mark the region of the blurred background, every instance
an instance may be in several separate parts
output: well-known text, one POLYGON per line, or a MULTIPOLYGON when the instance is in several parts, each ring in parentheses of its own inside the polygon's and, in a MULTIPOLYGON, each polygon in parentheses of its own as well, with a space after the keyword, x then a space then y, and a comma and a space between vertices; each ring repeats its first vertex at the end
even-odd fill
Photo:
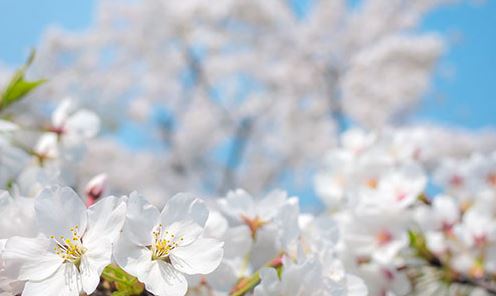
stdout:
MULTIPOLYGON (((496 125, 496 100, 493 96, 496 82, 496 1, 474 1, 460 3, 456 5, 443 7, 429 13, 422 22, 420 28, 425 31, 435 31, 444 34, 450 42, 450 47, 441 59, 431 92, 427 95, 434 97, 432 100, 425 100, 415 116, 419 119, 452 124, 469 128, 478 128, 496 125)), ((36 47, 47 27, 56 26, 77 32, 85 31, 94 20, 97 0, 81 0, 68 2, 61 0, 48 0, 43 2, 32 0, 21 0, 17 1, 0 1, 0 9, 3 13, 0 23, 0 34, 2 42, 0 49, 0 59, 2 63, 13 66, 23 63, 30 49, 36 47)), ((295 10, 305 10, 311 0, 292 0, 295 10)), ((360 0, 348 0, 349 5, 359 5, 360 0)))
POLYGON ((89 157, 101 165, 87 163, 82 173, 88 176, 103 171, 118 175, 118 164, 132 160, 140 164, 127 179, 120 175, 121 183, 114 179, 115 186, 124 191, 134 186, 155 197, 192 188, 207 194, 222 194, 229 188, 242 186, 256 193, 280 186, 303 197, 303 205, 312 208, 318 203, 312 188, 313 173, 325 151, 333 146, 340 131, 355 125, 368 129, 419 125, 492 132, 496 124, 494 89, 496 82, 496 1, 453 1, 431 0, 407 1, 295 0, 267 2, 221 1, 209 8, 197 1, 163 2, 156 0, 132 1, 104 1, 21 0, 0 2, 0 58, 1 68, 8 72, 23 62, 32 47, 40 51, 32 75, 48 77, 51 83, 36 95, 47 101, 56 101, 67 95, 76 97, 82 106, 95 110, 106 120, 103 131, 104 138, 118 142, 123 150, 105 140, 94 145, 89 157), (141 188, 129 180, 137 175, 151 175, 140 181, 141 188), (102 159, 108 160, 110 154, 115 155, 105 168, 101 166, 102 159), (268 110, 266 117, 257 116, 262 110, 268 110), (145 156, 137 156, 132 152, 139 151, 145 156), (188 47, 181 53, 184 43, 188 47))

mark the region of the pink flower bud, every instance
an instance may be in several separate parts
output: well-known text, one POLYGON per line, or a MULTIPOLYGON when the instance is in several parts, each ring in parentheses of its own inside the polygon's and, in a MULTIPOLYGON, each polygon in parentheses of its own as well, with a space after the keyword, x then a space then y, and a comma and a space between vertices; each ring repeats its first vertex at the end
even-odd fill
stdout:
POLYGON ((107 179, 107 175, 105 174, 99 174, 91 179, 87 184, 85 190, 85 194, 87 198, 86 206, 88 207, 95 203, 102 195, 105 188, 105 184, 107 179))

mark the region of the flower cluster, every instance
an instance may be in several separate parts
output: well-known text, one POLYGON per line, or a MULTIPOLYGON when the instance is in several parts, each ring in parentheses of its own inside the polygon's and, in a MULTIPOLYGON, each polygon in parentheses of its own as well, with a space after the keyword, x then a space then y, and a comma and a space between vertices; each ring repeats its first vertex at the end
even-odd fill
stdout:
POLYGON ((97 295, 114 292, 124 295, 138 295, 146 291, 155 295, 243 295, 248 293, 258 295, 366 295, 367 289, 359 278, 347 272, 337 255, 338 227, 331 218, 300 213, 298 199, 279 190, 256 199, 243 190, 230 191, 225 198, 203 201, 190 194, 181 193, 170 198, 161 210, 136 192, 121 197, 107 196, 108 182, 105 174, 96 175, 84 187, 73 181, 79 177, 70 169, 80 162, 90 138, 97 134, 99 119, 95 114, 87 110, 75 108, 71 100, 64 100, 54 111, 50 123, 28 127, 19 116, 2 121, 0 139, 9 153, 2 154, 6 162, 2 183, 5 189, 0 192, 0 292, 4 295, 78 295, 82 293, 97 295), (71 187, 80 188, 78 195, 71 187), (12 155, 19 155, 20 162, 12 155))
POLYGON ((494 132, 470 132, 430 125, 402 125, 397 116, 409 113, 429 86, 429 78, 445 44, 439 36, 416 31, 423 15, 448 0, 305 1, 310 6, 300 11, 287 0, 217 0, 214 4, 199 0, 167 0, 123 1, 108 0, 100 2, 96 21, 90 29, 78 35, 57 31, 48 31, 41 45, 37 61, 33 56, 4 86, 4 73, 0 68, 0 296, 75 295, 113 296, 223 296, 381 296, 424 295, 475 296, 496 295, 496 136, 494 132), (276 188, 283 184, 291 193, 301 182, 323 201, 318 211, 304 212, 304 201, 276 188), (28 100, 21 100, 46 80, 28 81, 24 75, 31 64, 34 71, 52 78, 28 100), (344 130, 349 121, 374 130, 369 132, 359 129, 344 130))
MULTIPOLYGON (((79 295, 83 292, 90 294, 96 290, 100 283, 100 276, 108 265, 115 262, 127 272, 143 282, 147 290, 157 295, 185 295, 188 284, 183 274, 193 275, 209 273, 219 265, 223 254, 223 243, 213 239, 202 238, 203 230, 208 214, 206 206, 197 199, 190 196, 178 195, 172 198, 161 213, 136 194, 119 198, 112 196, 102 198, 87 209, 80 197, 70 187, 47 187, 34 199, 35 223, 30 225, 36 228, 34 236, 13 236, 2 240, 1 261, 2 292, 8 295, 15 295, 21 291, 23 295, 79 295)), ((12 198, 5 193, 5 199, 12 198)))
MULTIPOLYGON (((494 293, 496 260, 496 153, 476 153, 467 159, 465 151, 476 151, 475 146, 459 147, 461 158, 440 158, 448 148, 442 145, 428 146, 429 134, 422 129, 387 129, 373 134, 354 128, 342 134, 341 146, 330 151, 315 179, 315 187, 327 209, 320 214, 300 213, 299 199, 277 190, 255 197, 241 189, 230 191, 222 198, 201 200, 191 194, 181 193, 166 199, 165 207, 159 208, 136 192, 119 197, 107 195, 108 181, 105 174, 99 174, 82 186, 74 180, 79 178, 70 168, 80 163, 86 147, 98 131, 99 118, 90 111, 75 108, 69 99, 55 108, 50 123, 28 127, 18 116, 2 120, 0 138, 4 147, 2 181, 6 190, 0 192, 0 290, 3 295, 79 295, 83 293, 97 295, 113 292, 131 296, 146 293, 157 295, 389 295, 405 295, 411 292, 446 291, 451 294, 494 293)), ((440 136, 439 130, 430 130, 431 134, 440 136)))
POLYGON ((405 146, 398 133, 387 132, 379 133, 366 133, 359 130, 351 130, 343 135, 341 147, 330 152, 326 159, 326 166, 315 179, 316 189, 329 209, 329 215, 337 220, 342 235, 338 247, 340 255, 348 270, 352 270, 364 279, 372 296, 390 293, 405 295, 411 292, 448 293, 466 295, 467 291, 490 294, 495 292, 496 242, 496 154, 474 154, 470 158, 452 159, 440 159, 437 164, 428 166, 424 157, 437 147, 414 145, 405 146))
POLYGON ((113 292, 131 296, 146 293, 157 295, 389 295, 405 295, 411 292, 437 291, 495 293, 496 260, 496 153, 476 153, 467 158, 469 151, 490 151, 493 144, 478 145, 472 136, 423 127, 382 130, 374 134, 354 128, 342 134, 340 146, 330 151, 315 179, 315 188, 327 208, 320 214, 300 213, 299 199, 277 190, 255 197, 241 189, 230 191, 222 198, 201 200, 190 194, 181 193, 157 203, 156 199, 148 199, 135 192, 121 197, 108 196, 111 187, 106 174, 99 174, 81 186, 80 177, 74 167, 82 164, 85 152, 98 131, 100 120, 95 113, 75 106, 74 101, 67 99, 54 108, 50 121, 31 122, 15 112, 0 121, 0 140, 2 150, 1 183, 6 190, 0 191, 0 290, 3 295, 78 295, 82 293, 98 295, 113 292), (457 151, 443 143, 446 137, 459 137, 457 151), (440 157, 447 154, 458 155, 457 159, 440 157))

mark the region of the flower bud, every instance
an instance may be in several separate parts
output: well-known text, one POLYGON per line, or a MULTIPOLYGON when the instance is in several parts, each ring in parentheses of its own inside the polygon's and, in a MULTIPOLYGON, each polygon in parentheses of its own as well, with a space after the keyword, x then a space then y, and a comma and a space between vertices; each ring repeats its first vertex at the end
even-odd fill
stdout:
POLYGON ((107 179, 107 175, 105 174, 99 174, 91 179, 87 184, 85 190, 85 194, 87 198, 86 204, 87 206, 88 207, 95 203, 102 195, 105 188, 105 184, 107 179))

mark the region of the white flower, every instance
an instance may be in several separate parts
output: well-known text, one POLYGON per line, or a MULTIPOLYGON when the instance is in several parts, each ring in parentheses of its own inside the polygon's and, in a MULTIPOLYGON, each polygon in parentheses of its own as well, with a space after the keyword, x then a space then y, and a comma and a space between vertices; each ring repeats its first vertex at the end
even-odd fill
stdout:
POLYGON ((471 192, 473 192, 474 185, 473 182, 473 178, 471 178, 471 171, 470 164, 466 161, 458 161, 451 159, 446 159, 441 162, 439 167, 435 170, 433 178, 437 185, 441 186, 450 194, 459 199, 466 200, 471 200, 471 192))
POLYGON ((377 206, 381 208, 395 208, 400 209, 409 207, 415 202, 424 190, 427 183, 427 179, 423 171, 420 166, 414 163, 411 163, 391 170, 378 180, 377 188, 365 188, 366 193, 362 194, 365 198, 361 201, 367 206, 377 206))
POLYGON ((100 280, 101 271, 111 262, 112 245, 118 235, 124 221, 126 205, 117 197, 107 197, 86 210, 82 201, 74 191, 66 186, 61 188, 47 188, 38 196, 35 202, 35 208, 40 234, 34 238, 12 237, 7 241, 2 257, 6 267, 7 277, 27 282, 22 295, 50 295, 77 296, 83 291, 89 294, 95 290, 100 280))
POLYGON ((310 215, 300 215, 300 221, 301 233, 297 253, 294 257, 300 256, 304 253, 319 259, 318 264, 322 265, 322 276, 333 281, 332 295, 367 295, 367 290, 362 280, 353 275, 347 273, 341 261, 337 257, 337 247, 339 236, 338 224, 327 216, 314 217, 310 215))
POLYGON ((275 217, 280 209, 287 202, 287 196, 284 192, 275 191, 261 199, 256 199, 242 189, 239 189, 235 191, 230 191, 225 199, 218 200, 223 213, 234 222, 245 223, 250 226, 252 231, 256 232, 257 228, 270 221, 275 217))
POLYGON ((298 217, 299 213, 299 208, 298 199, 295 197, 288 198, 286 192, 276 190, 271 192, 264 197, 258 199, 253 197, 244 190, 238 189, 239 190, 229 192, 226 198, 219 200, 218 204, 232 226, 246 225, 250 229, 253 242, 249 258, 253 268, 258 269, 282 252, 286 251, 290 245, 299 235, 298 217))
POLYGON ((357 168, 357 166, 354 155, 348 151, 342 150, 329 152, 325 160, 326 165, 324 170, 316 175, 314 182, 315 184, 316 191, 326 205, 331 208, 339 208, 342 204, 347 193, 347 190, 351 182, 350 178, 357 168))
POLYGON ((211 292, 227 293, 235 285, 239 278, 246 275, 246 272, 251 272, 251 270, 244 270, 240 267, 244 262, 239 259, 249 252, 252 245, 251 233, 249 227, 245 225, 241 225, 233 227, 229 227, 226 219, 218 211, 211 211, 204 230, 203 237, 210 238, 214 238, 224 242, 224 256, 218 268, 208 275, 197 275, 188 277, 189 295, 201 295, 202 290, 207 290, 211 292))
POLYGON ((276 224, 280 230, 278 236, 283 244, 288 243, 298 236, 298 221, 297 219, 299 211, 298 200, 294 197, 288 198, 287 193, 282 191, 272 191, 263 198, 259 199, 254 198, 244 190, 238 189, 238 190, 229 192, 226 198, 219 200, 219 205, 222 211, 228 218, 232 225, 246 225, 250 228, 253 238, 256 238, 259 232, 271 224, 276 224))
POLYGON ((79 159, 80 157, 83 141, 92 138, 98 133, 100 126, 100 120, 96 114, 86 109, 76 110, 75 106, 71 99, 66 99, 60 103, 52 115, 52 119, 51 126, 48 127, 48 132, 42 134, 34 149, 37 157, 42 162, 48 159, 56 159, 62 157, 69 159, 79 159))
POLYGON ((385 211, 380 213, 362 213, 352 216, 348 224, 344 224, 344 237, 347 247, 358 255, 359 258, 371 258, 382 264, 390 264, 403 247, 408 245, 407 230, 409 216, 402 212, 389 212, 385 211))
POLYGON ((382 152, 363 150, 358 153, 352 150, 342 149, 338 149, 335 151, 331 151, 327 156, 325 160, 325 167, 315 178, 315 184, 317 192, 321 198, 331 210, 336 210, 341 208, 345 205, 349 205, 355 201, 355 193, 364 190, 369 190, 376 189, 381 178, 387 171, 391 169, 392 163, 391 157, 382 152))
POLYGON ((358 295, 362 296, 367 295, 367 290, 361 281, 355 277, 351 276, 343 282, 337 282, 327 275, 325 271, 325 266, 315 257, 301 258, 296 264, 286 257, 284 257, 280 276, 275 268, 263 268, 260 272, 261 282, 255 289, 254 296, 304 296, 308 295, 319 296, 330 295, 334 296, 345 295, 358 295), (347 283, 348 279, 350 283, 347 283))
POLYGON ((454 228, 454 232, 459 238, 463 242, 470 247, 485 248, 488 244, 496 242, 496 221, 491 214, 484 211, 478 208, 472 208, 465 213, 461 224, 456 225, 454 228))
POLYGON ((44 133, 39 139, 34 148, 36 156, 41 164, 48 159, 55 159, 59 157, 58 140, 57 135, 53 133, 44 133))
POLYGON ((430 206, 423 206, 416 209, 415 218, 423 230, 435 230, 447 233, 451 233, 454 225, 458 223, 460 219, 460 212, 461 210, 457 204, 455 199, 447 195, 438 195, 434 197, 430 206))
POLYGON ((134 193, 129 197, 127 215, 122 234, 115 251, 114 256, 118 264, 127 272, 135 276, 145 284, 145 288, 154 294, 162 296, 175 295, 184 295, 187 290, 187 282, 184 275, 207 274, 215 270, 219 265, 223 256, 223 243, 215 239, 201 237, 210 212, 202 202, 189 194, 178 194, 169 200, 161 213, 141 196, 134 193))
POLYGON ((410 281, 405 272, 399 271, 393 266, 387 265, 383 265, 372 263, 361 265, 358 275, 367 283, 367 287, 369 291, 368 295, 372 296, 395 295, 401 296, 402 295, 407 295, 410 291, 412 287, 410 281))
POLYGON ((322 275, 321 267, 316 260, 308 260, 300 264, 292 264, 287 258, 285 264, 283 264, 283 271, 280 279, 275 268, 264 268, 260 271, 261 283, 255 289, 254 296, 273 296, 277 295, 284 296, 321 295, 330 295, 329 293, 321 294, 326 291, 326 284, 331 283, 329 278, 326 283, 322 275))
POLYGON ((327 216, 323 216, 315 217, 307 214, 305 215, 300 215, 299 223, 301 228, 300 243, 301 243, 303 252, 308 253, 312 252, 316 253, 320 252, 322 253, 334 250, 339 238, 339 229, 336 222, 327 216))
POLYGON ((63 136, 71 138, 82 138, 86 139, 94 137, 99 130, 100 122, 99 118, 92 112, 86 109, 76 110, 74 103, 69 97, 61 102, 52 115, 52 126, 50 127, 50 131, 63 136))

